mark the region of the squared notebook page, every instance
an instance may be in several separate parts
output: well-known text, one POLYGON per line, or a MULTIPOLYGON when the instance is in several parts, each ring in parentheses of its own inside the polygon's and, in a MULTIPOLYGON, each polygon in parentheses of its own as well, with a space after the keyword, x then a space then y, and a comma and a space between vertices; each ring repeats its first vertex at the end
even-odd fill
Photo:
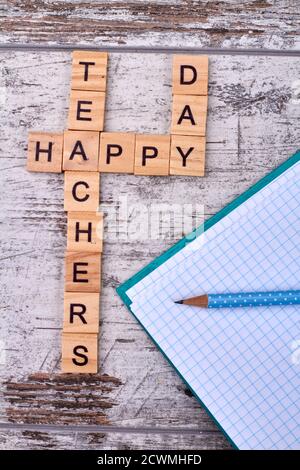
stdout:
POLYGON ((299 289, 300 273, 300 163, 298 162, 210 228, 126 292, 132 302, 130 309, 230 439, 239 449, 300 449, 300 366, 295 350, 300 339, 300 306, 205 310, 174 304, 174 300, 204 293, 299 289))

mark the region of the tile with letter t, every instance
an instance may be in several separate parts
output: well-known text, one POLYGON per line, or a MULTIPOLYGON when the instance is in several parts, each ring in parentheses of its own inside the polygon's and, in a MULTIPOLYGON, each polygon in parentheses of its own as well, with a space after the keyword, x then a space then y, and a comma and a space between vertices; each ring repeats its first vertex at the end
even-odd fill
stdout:
POLYGON ((188 135, 193 135, 206 136, 206 122, 207 114, 208 96, 183 95, 173 95, 171 134, 188 135))
POLYGON ((170 175, 181 175, 200 176, 204 176, 205 168, 205 137, 197 136, 188 136, 172 135, 171 140, 170 167, 170 175))
POLYGON ((97 171, 98 167, 99 147, 100 133, 92 131, 68 131, 70 130, 64 132, 63 166, 63 170, 78 171, 97 171))
POLYGON ((73 51, 72 56, 72 74, 71 87, 73 90, 77 90, 100 91, 105 92, 106 88, 108 54, 106 52, 88 51, 73 51))
POLYGON ((169 173, 170 140, 170 135, 140 135, 136 134, 135 161, 135 167, 134 171, 135 175, 168 175, 169 173))
POLYGON ((103 244, 103 213, 99 212, 68 212, 67 244, 67 250, 70 251, 93 252, 102 252, 103 244))
POLYGON ((99 206, 100 190, 100 176, 98 172, 88 172, 66 171, 64 175, 65 180, 64 193, 64 211, 97 211, 99 206))
POLYGON ((100 138, 99 168, 100 172, 134 173, 135 133, 120 133, 102 132, 100 138))
POLYGON ((98 333, 99 329, 100 293, 90 293, 64 292, 64 310, 63 331, 67 333, 98 333))
POLYGON ((208 56, 200 55, 174 55, 173 60, 173 77, 172 90, 173 94, 178 95, 186 94, 189 95, 208 95, 208 56))
POLYGON ((101 272, 101 253, 77 252, 73 252, 67 251, 65 255, 65 292, 100 292, 101 272))
POLYGON ((102 92, 79 90, 71 90, 70 97, 70 102, 68 120, 68 130, 79 130, 102 131, 104 123, 105 103, 105 93, 102 92))
POLYGON ((35 172, 49 172, 58 173, 62 172, 63 141, 63 134, 58 133, 36 132, 29 132, 28 141, 27 171, 35 172))
POLYGON ((64 333, 62 335, 62 355, 61 368, 63 373, 97 373, 98 369, 98 334, 64 333))

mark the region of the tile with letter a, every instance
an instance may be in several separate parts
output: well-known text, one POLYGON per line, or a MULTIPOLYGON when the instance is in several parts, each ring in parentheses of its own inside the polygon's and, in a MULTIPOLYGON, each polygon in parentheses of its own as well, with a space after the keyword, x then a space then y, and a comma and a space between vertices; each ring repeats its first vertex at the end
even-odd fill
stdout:
POLYGON ((73 51, 72 56, 72 75, 71 88, 74 90, 79 90, 98 91, 105 92, 106 88, 108 54, 106 52, 86 51, 73 51))
POLYGON ((62 172, 63 139, 63 135, 59 133, 35 132, 29 132, 28 143, 27 170, 34 172, 49 172, 58 173, 62 172))
POLYGON ((73 171, 98 171, 99 140, 100 138, 100 132, 88 131, 64 131, 64 138, 63 161, 63 169, 73 171))
POLYGON ((64 292, 64 312, 63 331, 67 333, 99 333, 99 328, 100 294, 98 293, 64 292))
POLYGON ((137 175, 168 175, 169 173, 170 140, 170 135, 138 135, 137 133, 136 137, 135 160, 135 166, 134 173, 137 175))
POLYGON ((67 251, 65 255, 65 292, 100 292, 101 272, 101 253, 77 252, 73 252, 67 251))
POLYGON ((98 369, 98 334, 64 333, 62 335, 62 360, 61 364, 62 372, 67 373, 97 373, 98 369))
POLYGON ((88 172, 66 171, 64 175, 65 180, 64 193, 64 211, 97 211, 99 206, 100 190, 100 176, 98 172, 88 172))
POLYGON ((208 96, 182 95, 174 95, 173 98, 172 119, 171 132, 172 134, 187 135, 193 135, 206 136, 206 125, 208 96))
POLYGON ((135 133, 122 133, 102 132, 100 139, 99 168, 99 172, 134 173, 135 133))
POLYGON ((208 57, 201 55, 174 55, 173 60, 173 74, 172 93, 175 95, 180 95, 184 94, 191 95, 208 95, 208 57))
POLYGON ((105 93, 103 92, 79 90, 71 90, 70 97, 70 101, 68 121, 68 130, 79 130, 102 131, 104 123, 105 101, 105 93))
POLYGON ((68 212, 67 244, 67 250, 70 251, 93 252, 102 252, 103 244, 103 213, 99 212, 68 212))
POLYGON ((205 168, 205 137, 197 136, 188 136, 172 135, 171 140, 170 167, 170 175, 181 175, 200 176, 204 176, 205 168))

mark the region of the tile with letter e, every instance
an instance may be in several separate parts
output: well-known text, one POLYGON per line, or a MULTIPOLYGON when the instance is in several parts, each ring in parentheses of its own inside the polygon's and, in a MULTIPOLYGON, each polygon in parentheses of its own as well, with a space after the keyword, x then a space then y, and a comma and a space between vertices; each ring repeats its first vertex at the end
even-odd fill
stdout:
POLYGON ((98 333, 99 329, 100 293, 90 293, 64 292, 64 310, 63 331, 67 333, 98 333))
POLYGON ((206 125, 208 96, 183 95, 173 95, 171 134, 190 135, 206 136, 206 125))
POLYGON ((120 133, 102 132, 100 138, 99 168, 100 172, 134 173, 135 133, 120 133))
POLYGON ((58 133, 36 132, 29 132, 28 141, 27 171, 35 172, 49 172, 58 173, 62 172, 63 139, 63 134, 58 133))
POLYGON ((101 253, 83 252, 73 252, 67 251, 65 255, 65 292, 100 292, 101 272, 101 253))
POLYGON ((172 93, 176 95, 186 94, 189 95, 208 95, 208 56, 200 55, 174 55, 173 60, 173 74, 172 93))
POLYGON ((205 166, 205 137, 197 136, 188 136, 172 135, 171 140, 170 165, 170 175, 181 175, 200 176, 204 176, 205 166))
POLYGON ((97 211, 99 206, 100 190, 100 176, 98 172, 88 172, 66 171, 64 175, 64 211, 97 211))
POLYGON ((136 134, 135 159, 135 165, 134 174, 139 175, 169 175, 170 135, 140 135, 136 134))
POLYGON ((97 171, 98 169, 99 145, 100 133, 92 131, 68 131, 70 130, 64 132, 63 166, 63 170, 78 171, 97 171))
POLYGON ((102 131, 104 123, 105 101, 105 93, 102 92, 79 90, 71 90, 70 97, 70 101, 68 121, 68 130, 79 130, 102 131))
POLYGON ((108 54, 106 52, 88 51, 73 51, 72 56, 72 71, 71 88, 75 90, 101 91, 105 93, 106 87, 108 54))
POLYGON ((62 333, 62 355, 61 368, 63 373, 97 373, 98 369, 98 335, 96 334, 62 333))
POLYGON ((68 212, 67 244, 67 250, 70 251, 93 252, 102 252, 103 244, 103 213, 99 212, 68 212))

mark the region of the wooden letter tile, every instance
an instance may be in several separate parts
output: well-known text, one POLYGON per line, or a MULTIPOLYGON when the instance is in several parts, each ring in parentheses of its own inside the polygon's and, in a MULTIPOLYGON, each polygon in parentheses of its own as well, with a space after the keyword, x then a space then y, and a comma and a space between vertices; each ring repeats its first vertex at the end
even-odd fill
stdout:
POLYGON ((65 292, 100 292, 101 270, 101 257, 100 253, 74 252, 67 251, 65 259, 65 292))
POLYGON ((71 90, 68 123, 68 129, 73 130, 82 130, 101 131, 103 130, 105 106, 105 93, 103 92, 76 90, 71 90))
POLYGON ((206 136, 206 126, 207 106, 208 100, 207 96, 181 95, 173 95, 172 123, 171 134, 206 136))
POLYGON ((64 176, 65 178, 64 201, 64 211, 86 211, 88 212, 97 211, 99 206, 100 188, 100 176, 98 172, 80 172, 66 171, 64 176))
POLYGON ((63 170, 79 171, 97 171, 98 167, 99 145, 100 133, 91 131, 64 131, 63 170))
POLYGON ((207 95, 208 91, 208 56, 186 55, 175 55, 173 58, 173 87, 172 92, 176 95, 180 95, 184 94, 191 95, 207 95))
POLYGON ((70 251, 93 252, 102 252, 103 242, 103 213, 97 212, 68 212, 68 219, 67 242, 67 250, 70 251))
POLYGON ((181 175, 204 176, 205 160, 205 137, 195 136, 187 136, 173 135, 171 138, 170 170, 170 175, 181 175))
POLYGON ((135 141, 135 134, 131 133, 110 133, 104 132, 101 133, 100 142, 99 171, 101 172, 134 173, 134 163, 135 141))
POLYGON ((28 139, 28 146, 27 169, 28 171, 37 172, 51 172, 58 173, 62 172, 63 137, 63 135, 56 133, 30 132, 28 139))
POLYGON ((65 292, 64 297, 64 312, 63 331, 66 333, 99 333, 99 323, 100 297, 99 293, 89 293, 65 292))
POLYGON ((72 75, 71 88, 75 90, 79 90, 100 91, 105 92, 106 88, 107 68, 107 63, 108 55, 106 52, 86 51, 74 51, 72 54, 72 75))
POLYGON ((62 372, 67 373, 97 373, 98 367, 98 338, 97 334, 86 334, 62 333, 62 372))
POLYGON ((135 166, 134 173, 137 175, 168 175, 169 173, 170 135, 136 135, 135 162, 135 166))

